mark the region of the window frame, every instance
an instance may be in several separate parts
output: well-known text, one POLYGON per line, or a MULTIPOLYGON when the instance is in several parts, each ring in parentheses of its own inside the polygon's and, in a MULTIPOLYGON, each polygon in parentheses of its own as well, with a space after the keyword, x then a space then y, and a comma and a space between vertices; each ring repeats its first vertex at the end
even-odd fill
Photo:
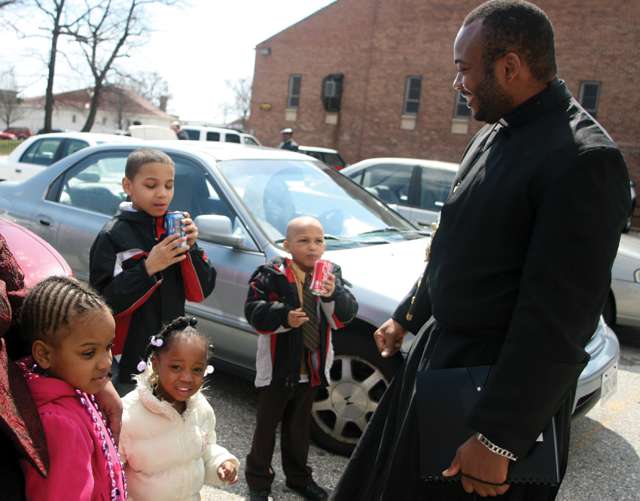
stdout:
POLYGON ((287 108, 298 109, 299 107, 301 94, 302 76, 301 74, 290 74, 288 83, 287 102, 287 108), (293 94, 294 80, 298 79, 298 90, 297 94, 293 94), (293 99, 297 100, 295 105, 291 103, 293 99))
POLYGON ((462 120, 466 120, 470 118, 472 114, 472 110, 467 106, 466 101, 460 91, 456 91, 454 99, 454 103, 453 116, 454 119, 462 120), (460 106, 464 106, 466 110, 465 114, 460 114, 459 112, 460 106))
POLYGON ((580 81, 579 96, 579 101, 582 107, 591 115, 595 118, 598 113, 599 102, 601 93, 601 87, 602 85, 600 81, 592 80, 586 80, 580 81), (585 106, 584 101, 584 97, 585 87, 591 85, 596 86, 595 102, 594 109, 590 109, 585 106))
POLYGON ((405 84, 403 106, 403 115, 407 116, 411 116, 415 117, 419 114, 422 91, 422 75, 408 75, 405 80, 405 84), (417 98, 410 98, 411 86, 413 81, 417 81, 419 86, 417 98), (407 109, 408 105, 415 103, 416 105, 416 111, 408 111, 407 109))

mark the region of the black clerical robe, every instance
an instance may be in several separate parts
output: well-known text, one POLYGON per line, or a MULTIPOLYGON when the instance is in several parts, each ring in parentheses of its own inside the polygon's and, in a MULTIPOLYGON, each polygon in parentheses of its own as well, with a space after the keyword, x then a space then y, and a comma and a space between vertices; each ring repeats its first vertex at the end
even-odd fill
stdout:
MULTIPOLYGON (((464 155, 454 187, 442 209, 440 224, 431 244, 430 259, 417 291, 415 286, 393 315, 409 331, 419 333, 406 361, 382 400, 333 495, 338 500, 473 499, 462 490, 460 483, 440 485, 419 480, 418 439, 419 428, 415 405, 415 377, 418 370, 494 364, 486 389, 469 418, 469 427, 518 456, 524 456, 554 414, 560 429, 559 445, 564 471, 568 451, 570 416, 577 378, 589 359, 584 348, 593 334, 609 290, 611 269, 630 204, 627 171, 622 155, 604 129, 573 99, 562 81, 553 80, 546 89, 476 135, 464 155), (410 315, 406 317, 414 293, 417 299, 410 315)), ((543 486, 512 486, 502 500, 553 499, 557 489, 543 486)))

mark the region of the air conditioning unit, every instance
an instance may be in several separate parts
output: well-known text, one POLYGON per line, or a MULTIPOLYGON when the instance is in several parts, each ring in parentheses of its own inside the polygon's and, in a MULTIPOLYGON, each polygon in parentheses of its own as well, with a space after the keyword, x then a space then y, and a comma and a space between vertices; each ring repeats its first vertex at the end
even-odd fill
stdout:
POLYGON ((343 85, 344 75, 340 73, 341 74, 331 74, 325 77, 322 82, 322 94, 321 96, 324 108, 328 112, 340 112, 343 85))

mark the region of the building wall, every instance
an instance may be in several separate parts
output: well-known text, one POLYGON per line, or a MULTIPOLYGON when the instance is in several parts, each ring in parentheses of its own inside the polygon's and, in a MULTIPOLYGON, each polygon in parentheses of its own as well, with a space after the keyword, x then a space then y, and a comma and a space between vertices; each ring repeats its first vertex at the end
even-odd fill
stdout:
MULTIPOLYGON (((52 119, 52 127, 73 131, 80 131, 84 125, 88 114, 87 111, 73 108, 61 107, 55 107, 52 119)), ((44 109, 24 106, 21 110, 22 118, 11 125, 17 127, 28 127, 34 132, 43 127, 44 121, 44 109)), ((116 112, 98 110, 92 131, 98 133, 111 133, 118 130, 118 117, 116 112)), ((126 126, 128 120, 130 125, 130 123, 137 120, 146 125, 156 125, 169 127, 172 119, 144 114, 126 114, 124 121, 126 126)))
MULTIPOLYGON (((470 137, 480 126, 472 120, 460 123, 453 120, 455 93, 451 86, 455 71, 452 54, 453 40, 466 14, 481 2, 473 0, 340 0, 257 46, 250 126, 265 145, 276 145, 280 140, 278 131, 287 125, 295 129, 294 137, 298 143, 338 148, 349 163, 375 156, 403 156, 458 161, 470 137), (329 73, 343 73, 345 77, 341 111, 336 125, 327 124, 320 97, 322 79, 329 73), (405 80, 408 75, 422 75, 422 86, 420 108, 413 131, 401 128, 405 80), (285 120, 289 74, 302 74, 301 98, 295 122, 285 120), (265 47, 270 49, 270 55, 260 54, 265 47), (462 129, 464 133, 452 133, 453 127, 462 129)), ((577 97, 581 80, 595 80, 601 83, 597 117, 623 150, 631 175, 640 187, 640 120, 636 111, 640 106, 640 96, 633 87, 640 76, 640 61, 636 56, 639 38, 636 20, 640 18, 640 2, 625 0, 539 0, 537 4, 546 11, 555 27, 559 75, 577 97)), ((640 212, 638 208, 635 224, 640 226, 640 212)))

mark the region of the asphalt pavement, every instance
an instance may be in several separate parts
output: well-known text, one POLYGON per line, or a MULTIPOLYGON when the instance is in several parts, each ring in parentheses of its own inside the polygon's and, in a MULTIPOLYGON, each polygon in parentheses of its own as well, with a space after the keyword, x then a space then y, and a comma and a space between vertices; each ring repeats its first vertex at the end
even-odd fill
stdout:
MULTIPOLYGON (((640 499, 640 329, 620 328, 615 330, 621 342, 621 356, 618 375, 618 389, 612 398, 603 405, 598 404, 585 416, 573 421, 569 467, 558 497, 558 501, 636 501, 640 499)), ((212 405, 216 413, 218 440, 241 460, 243 464, 250 447, 255 417, 256 395, 251 383, 218 372, 214 374, 209 394, 212 405)), ((329 490, 334 488, 347 462, 347 458, 329 453, 312 444, 309 463, 314 471, 314 477, 319 484, 329 490)), ((241 480, 234 486, 223 489, 205 488, 202 492, 202 501, 243 500, 247 493, 247 488, 242 471, 241 480)), ((286 501, 301 499, 298 495, 286 488, 280 462, 279 444, 277 439, 273 465, 277 475, 272 490, 273 499, 286 501)))

